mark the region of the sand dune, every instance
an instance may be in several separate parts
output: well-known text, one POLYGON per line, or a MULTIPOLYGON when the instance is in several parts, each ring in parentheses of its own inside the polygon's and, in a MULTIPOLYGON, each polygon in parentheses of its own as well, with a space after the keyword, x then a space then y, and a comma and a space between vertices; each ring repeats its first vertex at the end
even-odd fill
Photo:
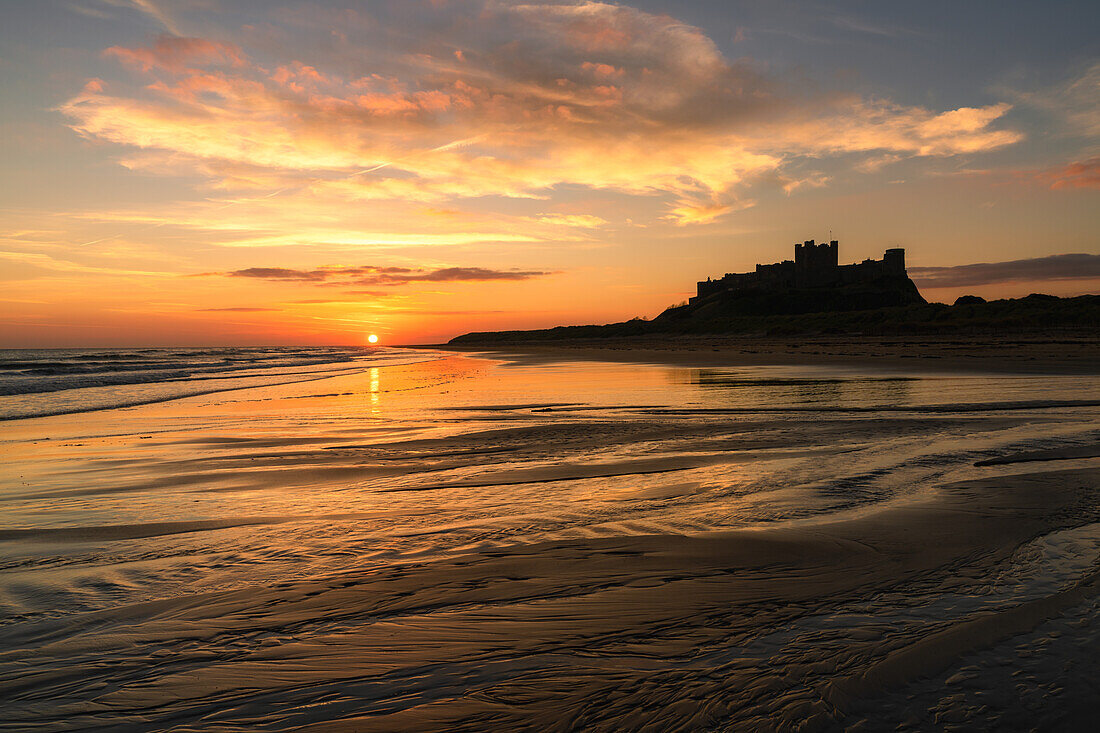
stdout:
POLYGON ((880 368, 1046 374, 1095 374, 1100 360, 1100 339, 1093 334, 1074 333, 1015 337, 1000 334, 960 336, 921 335, 876 337, 847 334, 840 336, 801 336, 793 337, 680 335, 556 340, 552 342, 491 345, 439 345, 432 348, 521 359, 529 363, 550 363, 567 359, 660 363, 692 366, 815 365, 868 365, 880 368))

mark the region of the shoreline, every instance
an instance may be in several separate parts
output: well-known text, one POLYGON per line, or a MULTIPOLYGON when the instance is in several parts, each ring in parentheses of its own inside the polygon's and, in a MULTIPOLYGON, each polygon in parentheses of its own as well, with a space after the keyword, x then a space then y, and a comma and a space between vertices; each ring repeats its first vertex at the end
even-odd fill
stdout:
POLYGON ((440 350, 528 363, 571 361, 592 361, 646 363, 691 367, 738 366, 861 366, 897 370, 914 369, 947 372, 975 372, 1019 374, 1080 375, 1100 374, 1100 336, 1078 334, 1046 337, 1033 336, 968 338, 930 337, 873 337, 755 338, 720 336, 684 336, 667 338, 633 337, 491 344, 441 344, 410 346, 406 348, 440 350))

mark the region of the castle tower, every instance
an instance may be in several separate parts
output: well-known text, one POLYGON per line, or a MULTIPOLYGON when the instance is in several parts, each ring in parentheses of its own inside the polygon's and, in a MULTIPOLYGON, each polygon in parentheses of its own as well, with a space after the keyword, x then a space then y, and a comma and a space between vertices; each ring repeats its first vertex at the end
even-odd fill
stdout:
POLYGON ((885 250, 883 261, 884 270, 887 275, 896 276, 906 276, 905 257, 905 250, 902 248, 893 248, 885 250))
POLYGON ((837 240, 818 245, 812 240, 808 240, 804 243, 795 245, 795 281, 796 287, 818 287, 836 283, 839 277, 838 268, 838 244, 837 240))

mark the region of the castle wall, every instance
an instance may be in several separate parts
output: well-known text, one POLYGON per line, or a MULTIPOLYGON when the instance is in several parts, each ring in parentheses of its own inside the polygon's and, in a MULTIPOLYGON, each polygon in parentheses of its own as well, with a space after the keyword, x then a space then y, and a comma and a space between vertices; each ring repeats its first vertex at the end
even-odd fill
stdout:
POLYGON ((886 250, 882 260, 865 260, 859 263, 840 266, 838 262, 838 242, 834 240, 828 243, 816 244, 812 239, 795 246, 795 259, 772 264, 758 264, 752 273, 728 273, 720 279, 703 281, 697 284, 697 296, 692 301, 724 290, 807 288, 857 284, 881 279, 906 275, 904 249, 896 248, 886 250))
POLYGON ((790 287, 794 285, 796 264, 790 260, 768 265, 756 265, 754 285, 760 287, 790 287))
POLYGON ((845 285, 871 281, 881 278, 884 274, 882 264, 882 262, 868 259, 862 262, 853 264, 845 265, 838 268, 839 279, 840 283, 845 285))

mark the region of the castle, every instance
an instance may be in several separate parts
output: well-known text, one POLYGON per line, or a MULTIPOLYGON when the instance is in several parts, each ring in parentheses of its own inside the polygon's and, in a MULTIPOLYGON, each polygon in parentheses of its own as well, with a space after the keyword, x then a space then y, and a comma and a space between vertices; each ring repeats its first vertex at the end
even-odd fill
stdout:
POLYGON ((778 291, 791 289, 820 288, 867 284, 889 279, 907 278, 904 248, 887 249, 882 260, 867 259, 859 263, 838 266, 838 240, 816 245, 813 239, 795 246, 795 259, 767 265, 756 264, 755 272, 743 273, 728 273, 718 280, 709 279, 697 283, 697 295, 688 302, 693 305, 702 299, 715 293, 726 291, 778 291))

